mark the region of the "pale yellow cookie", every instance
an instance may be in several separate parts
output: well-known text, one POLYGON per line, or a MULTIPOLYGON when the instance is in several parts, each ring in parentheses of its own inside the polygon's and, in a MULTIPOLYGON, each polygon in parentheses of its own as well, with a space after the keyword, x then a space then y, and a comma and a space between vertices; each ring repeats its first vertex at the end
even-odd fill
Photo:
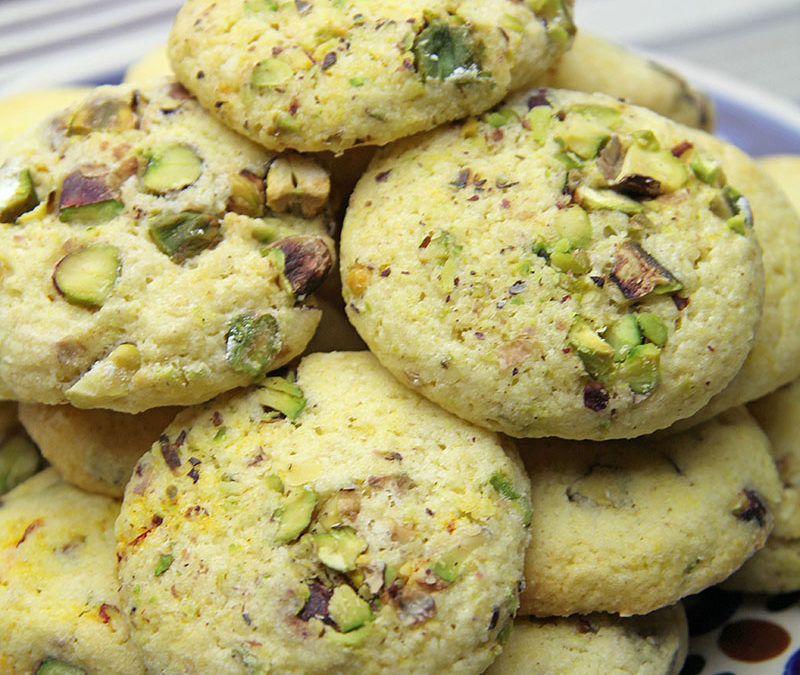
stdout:
POLYGON ((32 403, 21 403, 19 407, 20 421, 45 457, 67 481, 87 491, 121 498, 126 484, 137 461, 151 446, 181 408, 156 408, 134 415, 101 409, 83 410, 68 405, 54 406, 32 403))
POLYGON ((3 98, 0 102, 0 144, 9 141, 33 125, 38 123, 53 112, 73 104, 87 95, 91 88, 74 86, 75 87, 59 87, 31 90, 3 98))
POLYGON ((5 675, 31 675, 48 662, 48 673, 77 673, 113 675, 145 675, 145 670, 139 650, 131 639, 128 618, 120 609, 114 547, 113 523, 119 511, 119 501, 86 493, 65 482, 52 467, 26 481, 0 499, 0 671, 5 675))
POLYGON ((724 580, 765 544, 779 508, 781 488, 766 436, 744 408, 737 408, 683 433, 666 437, 599 443, 544 440, 522 442, 519 448, 532 482, 532 541, 526 557, 526 585, 521 597, 521 612, 541 616, 581 614, 603 611, 627 615, 648 613, 724 580))

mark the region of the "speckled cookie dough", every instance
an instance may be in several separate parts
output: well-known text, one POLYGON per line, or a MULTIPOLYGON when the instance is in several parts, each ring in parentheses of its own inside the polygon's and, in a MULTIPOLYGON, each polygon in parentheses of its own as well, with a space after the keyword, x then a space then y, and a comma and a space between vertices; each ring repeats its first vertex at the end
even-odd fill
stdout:
POLYGON ((65 111, 33 133, 3 148, 0 170, 0 397, 50 404, 70 403, 81 408, 105 408, 132 413, 159 406, 195 404, 234 387, 248 384, 302 352, 320 320, 320 312, 303 304, 334 263, 329 204, 330 176, 316 160, 293 152, 275 156, 221 126, 177 83, 165 81, 147 88, 125 86, 100 88, 78 106, 65 111))
POLYGON ((43 455, 67 481, 87 491, 121 498, 126 484, 138 459, 148 450, 179 411, 180 407, 154 408, 135 415, 100 409, 82 410, 69 405, 51 406, 40 404, 21 403, 19 407, 20 421, 43 455))
POLYGON ((518 437, 615 438, 646 434, 692 414, 728 383, 741 366, 751 346, 763 298, 763 271, 748 202, 725 177, 715 156, 685 140, 691 130, 648 111, 605 96, 553 90, 534 90, 519 94, 485 116, 397 142, 378 153, 351 198, 341 236, 341 271, 348 317, 381 362, 402 381, 445 408, 477 424, 518 437))
POLYGON ((269 148, 338 152, 360 144, 381 144, 489 108, 511 90, 530 84, 570 44, 574 29, 571 17, 572 0, 387 0, 378 4, 361 0, 189 0, 179 12, 169 39, 169 57, 179 80, 227 125, 269 148))
POLYGON ((708 96, 692 87, 681 77, 672 71, 631 51, 597 36, 581 31, 576 35, 571 49, 565 52, 542 79, 549 87, 583 91, 588 93, 601 92, 650 109, 683 124, 711 131, 714 124, 714 104, 708 96))
POLYGON ((686 615, 682 606, 678 604, 646 615, 622 618, 607 614, 596 614, 559 618, 518 617, 514 625, 514 629, 501 655, 487 671, 485 675, 577 675, 678 675, 685 661, 689 639, 686 615))
POLYGON ((498 436, 452 417, 395 381, 369 353, 310 354, 298 366, 296 380, 274 377, 245 393, 229 395, 180 415, 138 465, 128 486, 116 528, 122 598, 152 672, 328 674, 343 673, 482 673, 506 639, 516 609, 530 514, 527 479, 513 447, 504 448, 498 436))
POLYGON ((6 143, 54 112, 75 103, 86 96, 90 91, 89 87, 70 86, 39 89, 24 92, 3 98, 0 102, 0 144, 6 143))
POLYGON ((526 586, 521 597, 521 612, 542 616, 580 614, 602 611, 626 615, 647 613, 695 593, 728 577, 765 543, 773 525, 781 493, 780 480, 771 457, 768 439, 742 406, 686 432, 659 439, 648 438, 599 444, 549 440, 525 441, 519 446, 532 483, 533 514, 531 543, 526 556, 526 586))
POLYGON ((761 320, 750 352, 737 376, 701 410, 691 418, 680 422, 675 429, 685 428, 710 418, 724 410, 762 397, 781 386, 800 377, 800 258, 800 207, 791 203, 787 195, 800 193, 800 171, 793 174, 786 170, 774 171, 774 180, 770 177, 769 164, 750 158, 736 147, 700 132, 695 132, 694 141, 723 159, 728 180, 748 195, 754 218, 754 231, 762 247, 765 278, 765 294, 761 320))
POLYGON ((120 609, 115 568, 113 524, 119 510, 119 502, 106 497, 85 493, 63 481, 51 467, 29 479, 0 500, 0 669, 4 675, 29 675, 36 673, 107 675, 144 675, 145 671, 141 656, 131 639, 128 619, 120 609))
POLYGON ((800 437, 800 381, 796 381, 763 398, 749 404, 748 408, 762 427, 771 442, 772 452, 783 486, 780 504, 775 514, 775 525, 765 547, 748 560, 741 569, 725 582, 726 587, 737 590, 767 593, 781 593, 800 590, 800 449, 797 442, 800 437))

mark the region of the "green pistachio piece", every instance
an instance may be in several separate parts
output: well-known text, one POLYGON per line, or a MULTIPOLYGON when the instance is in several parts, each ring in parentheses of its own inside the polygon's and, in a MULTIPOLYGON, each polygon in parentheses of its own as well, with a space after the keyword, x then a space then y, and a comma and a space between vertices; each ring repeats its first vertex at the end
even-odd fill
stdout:
POLYGON ((673 192, 684 185, 688 179, 688 172, 684 162, 667 150, 649 151, 636 142, 627 151, 615 183, 612 187, 616 190, 632 196, 650 198, 666 193, 673 192))
POLYGON ((576 317, 568 334, 568 342, 576 351, 588 373, 595 379, 602 379, 611 370, 615 353, 613 347, 607 341, 602 338, 580 317, 576 317))
POLYGON ((341 632, 346 633, 362 626, 373 618, 373 614, 369 605, 364 599, 360 598, 350 586, 346 585, 336 587, 328 604, 328 614, 341 632))
POLYGON ((697 178, 710 186, 720 188, 724 186, 727 181, 721 163, 715 160, 706 158, 696 154, 692 158, 690 162, 690 167, 697 178))
POLYGON ((587 213, 584 209, 579 206, 575 205, 567 208, 559 209, 554 216, 554 224, 555 228, 559 233, 561 238, 567 239, 570 245, 570 249, 579 248, 585 248, 592 240, 592 229, 591 222, 587 213))
POLYGON ((468 28, 451 24, 441 19, 433 19, 417 36, 412 47, 415 57, 415 68, 425 82, 427 78, 462 82, 476 79, 481 73, 480 54, 482 45, 476 45, 468 28))
POLYGON ((350 527, 339 527, 323 533, 313 535, 319 560, 329 568, 342 572, 349 572, 356 569, 356 558, 366 550, 368 545, 366 541, 361 537, 350 527))
POLYGON ((298 538, 310 524, 312 513, 317 500, 316 494, 312 489, 304 488, 290 492, 281 505, 273 514, 273 518, 278 522, 278 527, 272 543, 282 544, 290 542, 298 538))
POLYGON ((103 304, 112 291, 120 272, 120 255, 117 247, 104 243, 94 243, 66 255, 57 263, 52 276, 53 283, 58 292, 62 294, 69 303, 90 307, 97 307, 103 304))
POLYGON ((120 199, 118 190, 112 186, 110 178, 110 170, 102 166, 87 166, 76 170, 66 176, 62 184, 59 205, 59 219, 63 222, 80 222, 84 223, 109 221, 118 215, 124 207, 120 199))
POLYGON ((283 493, 284 489, 284 485, 279 475, 273 474, 268 474, 264 479, 265 484, 268 489, 276 492, 283 493))
POLYGON ((523 495, 516 491, 508 477, 504 474, 495 471, 490 477, 488 482, 500 496, 516 504, 522 512, 523 517, 523 521, 526 527, 530 525, 532 514, 532 510, 529 500, 523 495))
POLYGON ((4 494, 24 481, 35 473, 41 464, 42 459, 35 445, 24 433, 17 433, 4 440, 0 445, 0 495, 4 494))
POLYGON ((633 348, 642 343, 642 336, 635 315, 625 315, 606 330, 603 337, 613 348, 615 353, 614 360, 616 362, 624 361, 633 348))
POLYGON ((254 218, 261 218, 264 214, 266 209, 264 180, 246 169, 231 177, 231 192, 226 209, 230 211, 254 218))
POLYGON ((0 223, 13 223, 21 215, 35 208, 39 202, 29 169, 16 170, 4 166, 0 174, 0 223))
POLYGON ((160 576, 166 572, 171 566, 175 558, 170 554, 160 554, 155 564, 153 572, 154 576, 160 576))
POLYGON ((112 350, 106 358, 95 363, 78 381, 65 391, 65 396, 72 405, 79 408, 96 407, 102 407, 103 403, 112 401, 126 395, 130 390, 131 380, 141 366, 141 354, 135 345, 128 343, 123 343, 112 350))
POLYGON ((277 58, 268 58, 257 63, 251 76, 251 83, 254 88, 261 89, 279 87, 288 83, 293 74, 293 68, 287 63, 277 58))
POLYGON ((613 267, 610 277, 617 285, 626 299, 637 299, 653 293, 658 294, 672 293, 683 288, 683 284, 678 280, 652 256, 645 251, 638 243, 631 240, 627 240, 618 247, 613 262, 613 267))
POLYGON ((582 250, 576 250, 570 253, 555 251, 551 254, 550 260, 550 264, 563 272, 571 272, 573 275, 578 276, 587 273, 591 268, 591 263, 587 253, 582 250))
POLYGON ((82 668, 54 658, 46 658, 42 662, 37 670, 35 675, 87 675, 86 671, 82 668))
POLYGON ((138 122, 137 116, 133 110, 131 101, 117 98, 100 97, 89 101, 77 108, 70 118, 67 129, 67 135, 85 135, 99 130, 112 131, 122 131, 135 128, 138 122))
POLYGON ((217 244, 220 239, 220 225, 218 219, 208 214, 190 211, 176 213, 163 213, 153 217, 149 225, 149 234, 152 240, 160 250, 178 264, 217 244))
POLYGON ((296 384, 281 377, 274 376, 264 379, 260 384, 258 392, 258 400, 262 405, 280 412, 293 421, 305 407, 306 401, 303 392, 296 384))
POLYGON ((328 202, 330 191, 330 176, 323 166, 313 157, 291 152, 287 152, 273 160, 269 168, 266 179, 266 198, 268 206, 275 212, 297 212, 305 218, 311 218, 318 214, 328 202))
POLYGON ((202 173, 203 161, 192 148, 184 144, 175 144, 166 146, 154 148, 145 154, 148 160, 143 177, 144 187, 151 192, 161 195, 186 188, 197 180, 202 173))
POLYGON ((655 344, 646 343, 633 348, 620 367, 620 377, 625 380, 633 391, 638 394, 646 394, 654 390, 660 380, 660 350, 655 344))
POLYGON ((580 184, 575 188, 574 195, 575 201, 588 211, 592 211, 604 209, 620 211, 628 215, 633 215, 639 213, 644 210, 643 204, 629 197, 611 190, 599 190, 580 184))
POLYGON ((668 336, 668 329, 661 317, 653 313, 638 313, 634 315, 636 322, 644 337, 658 347, 663 347, 667 340, 668 336))
POLYGON ((611 130, 593 121, 582 115, 573 113, 567 116, 555 137, 562 145, 566 149, 574 153, 583 159, 590 159, 596 157, 600 149, 608 140, 611 136, 611 130))
POLYGON ((238 317, 231 322, 226 338, 226 360, 235 371, 245 373, 255 379, 261 378, 267 370, 274 357, 280 350, 282 343, 278 323, 272 315, 266 314, 255 317, 249 314, 245 314, 238 317))

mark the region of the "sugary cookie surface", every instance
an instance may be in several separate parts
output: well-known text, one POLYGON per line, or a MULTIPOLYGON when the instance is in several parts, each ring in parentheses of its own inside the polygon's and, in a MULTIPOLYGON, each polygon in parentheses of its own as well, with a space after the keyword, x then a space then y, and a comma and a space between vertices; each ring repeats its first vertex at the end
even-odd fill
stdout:
POLYGON ((221 1, 189 0, 179 13, 170 36, 169 53, 176 75, 204 105, 228 125, 269 148, 338 151, 361 144, 380 144, 486 109, 512 89, 531 83, 569 44, 573 31, 570 0, 427 0, 368 2, 361 0, 227 0, 221 1))
POLYGON ((638 436, 666 426, 698 409, 736 374, 749 350, 761 310, 763 283, 760 249, 753 234, 749 203, 726 178, 722 164, 703 148, 686 141, 686 129, 648 111, 607 97, 552 90, 534 90, 517 95, 485 116, 397 142, 379 152, 351 198, 341 237, 341 273, 349 318, 380 361, 402 381, 464 419, 519 437, 611 438, 638 436))
POLYGON ((182 413, 140 462, 127 489, 117 531, 121 595, 149 667, 156 672, 283 673, 482 673, 499 651, 515 613, 530 515, 528 483, 514 450, 505 451, 496 436, 445 413, 395 381, 368 352, 308 355, 300 364, 296 380, 273 377, 245 393, 227 395, 192 412, 182 413))
POLYGON ((332 244, 327 234, 329 177, 315 160, 295 154, 275 156, 219 125, 180 85, 166 81, 146 89, 124 86, 103 88, 32 133, 4 147, 0 165, 0 397, 53 404, 68 402, 78 407, 137 412, 151 407, 201 402, 218 393, 248 383, 300 353, 313 334, 321 313, 301 303, 332 267, 332 244))
POLYGON ((120 610, 115 567, 113 524, 119 510, 119 501, 85 493, 63 481, 53 468, 36 475, 0 499, 0 645, 0 671, 6 675, 26 675, 37 672, 68 673, 107 673, 111 675, 144 675, 145 670, 140 653, 130 638, 130 628, 127 618, 120 610))

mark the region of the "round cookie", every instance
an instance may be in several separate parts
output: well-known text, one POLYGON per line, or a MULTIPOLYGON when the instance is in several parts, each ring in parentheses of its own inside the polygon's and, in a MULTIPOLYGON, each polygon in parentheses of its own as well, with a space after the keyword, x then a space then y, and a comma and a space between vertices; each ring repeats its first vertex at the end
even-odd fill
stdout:
POLYGON ((692 140, 723 159, 728 180, 748 195, 754 218, 754 230, 762 248, 765 279, 765 296, 761 318, 750 353, 737 376, 698 413, 676 425, 676 429, 685 428, 710 418, 724 410, 763 397, 780 386, 800 377, 800 292, 800 258, 795 254, 800 248, 800 211, 787 196, 800 191, 800 174, 781 170, 778 174, 782 182, 776 185, 762 161, 755 161, 732 145, 703 133, 695 131, 692 140))
POLYGON ((487 671, 485 675, 528 675, 532 673, 545 673, 549 675, 631 675, 678 675, 687 655, 689 637, 686 615, 682 606, 678 604, 646 615, 622 618, 603 613, 559 618, 518 617, 514 623, 514 629, 500 656, 487 671))
POLYGON ((246 392, 226 395, 199 408, 181 413, 162 438, 140 461, 129 484, 116 527, 122 598, 147 664, 153 672, 288 673, 481 673, 492 662, 516 610, 530 515, 527 479, 514 450, 505 451, 498 437, 447 414, 396 382, 369 353, 310 354, 298 366, 296 382, 275 378, 246 392))
POLYGON ((169 40, 169 56, 178 79, 227 125, 269 148, 338 152, 360 144, 378 145, 487 109, 511 90, 530 84, 569 44, 575 29, 571 17, 572 0, 523 4, 514 0, 439 0, 387 1, 377 5, 349 0, 321 0, 314 2, 271 2, 264 0, 189 0, 178 13, 169 40))
POLYGON ((763 546, 771 530, 780 497, 780 481, 770 454, 768 439, 744 408, 735 409, 679 435, 602 443, 579 443, 545 439, 521 443, 520 450, 532 483, 532 540, 526 556, 526 586, 521 596, 521 613, 545 616, 604 611, 625 615, 649 613, 725 579, 763 546))
POLYGON ((41 664, 48 662, 48 672, 102 673, 109 675, 144 675, 145 671, 140 652, 131 639, 128 618, 120 609, 115 570, 113 523, 119 511, 119 501, 86 493, 63 481, 54 469, 49 468, 33 477, 3 497, 0 506, 0 621, 0 671, 6 675, 28 675, 38 671, 41 664))
POLYGON ((316 328, 321 313, 302 302, 324 278, 333 263, 327 208, 330 180, 316 160, 290 153, 276 157, 221 126, 178 84, 165 82, 144 88, 128 86, 98 88, 89 98, 4 149, 0 164, 0 271, 3 279, 0 310, 0 397, 133 413, 154 407, 195 404, 228 389, 248 384, 301 353, 316 328))
POLYGON ((341 236, 341 270, 348 317, 382 363, 406 384, 468 421, 518 437, 615 438, 646 434, 694 413, 734 377, 750 349, 762 302, 763 282, 759 247, 752 232, 745 198, 732 199, 736 184, 715 187, 709 173, 716 161, 685 144, 687 129, 653 113, 605 96, 555 90, 521 92, 488 115, 397 142, 378 153, 351 197, 341 236))
POLYGON ((759 551, 725 582, 726 587, 736 590, 767 593, 781 593, 800 590, 800 451, 797 446, 800 435, 800 381, 795 381, 771 394, 748 405, 749 410, 762 427, 770 441, 772 452, 783 486, 780 504, 775 513, 775 526, 764 548, 759 551))
POLYGON ((796 211, 800 214, 800 155, 771 155, 758 158, 757 162, 761 169, 768 174, 783 191, 796 211))
POLYGON ((92 90, 87 87, 70 86, 39 89, 24 92, 3 98, 0 104, 0 145, 8 142, 55 111, 73 104, 86 96, 92 90))
POLYGON ((543 79, 545 84, 550 87, 588 92, 601 92, 650 109, 683 124, 711 131, 714 124, 714 104, 708 96, 688 85, 686 81, 674 72, 623 47, 612 43, 600 37, 581 31, 575 37, 572 47, 561 56, 543 79))
POLYGON ((82 410, 68 405, 54 406, 32 403, 20 403, 19 408, 19 419, 46 459, 69 482, 87 491, 120 498, 136 463, 143 453, 148 450, 179 411, 178 407, 154 408, 135 415, 100 409, 82 410))

